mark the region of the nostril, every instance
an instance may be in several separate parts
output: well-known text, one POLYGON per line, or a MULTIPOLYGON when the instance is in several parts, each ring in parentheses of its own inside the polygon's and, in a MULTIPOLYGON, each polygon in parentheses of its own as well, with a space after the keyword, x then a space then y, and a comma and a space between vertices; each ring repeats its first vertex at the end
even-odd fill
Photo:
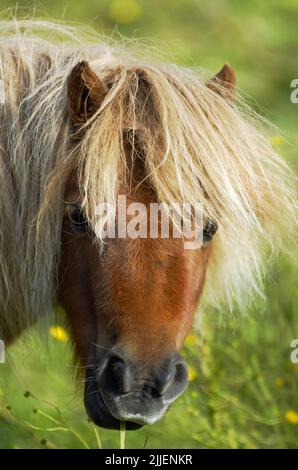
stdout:
POLYGON ((175 367, 176 369, 174 381, 178 384, 180 384, 184 389, 188 382, 188 369, 186 363, 183 361, 180 362, 178 362, 175 367))
POLYGON ((163 396, 164 400, 171 401, 178 397, 186 389, 188 381, 188 373, 187 366, 185 362, 182 357, 178 356, 172 363, 164 382, 162 388, 160 388, 160 396, 163 396))
POLYGON ((111 377, 114 381, 114 385, 123 393, 127 393, 128 386, 126 378, 127 374, 126 367, 123 361, 119 358, 115 357, 110 360, 110 364, 109 367, 111 375, 111 377))
POLYGON ((157 388, 156 386, 156 391, 155 395, 158 397, 163 396, 170 387, 172 384, 173 380, 175 376, 175 369, 173 368, 171 368, 166 374, 163 378, 163 380, 161 381, 159 381, 157 388))
POLYGON ((100 375, 100 380, 101 384, 105 389, 113 394, 117 395, 121 395, 126 394, 131 390, 132 380, 130 369, 127 364, 125 364, 124 360, 117 355, 111 355, 108 359, 100 375))

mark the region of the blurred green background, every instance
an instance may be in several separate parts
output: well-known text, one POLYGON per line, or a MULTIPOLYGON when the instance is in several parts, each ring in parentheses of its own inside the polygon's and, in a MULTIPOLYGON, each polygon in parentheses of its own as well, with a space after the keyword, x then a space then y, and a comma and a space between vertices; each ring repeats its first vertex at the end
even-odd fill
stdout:
MULTIPOLYGON (((190 387, 160 423, 126 435, 126 447, 195 448, 255 448, 298 447, 298 365, 290 362, 291 341, 298 337, 297 284, 297 265, 291 257, 280 258, 270 271, 267 284, 268 302, 266 306, 259 306, 246 318, 221 320, 215 315, 206 315, 202 325, 204 336, 193 332, 187 340, 184 354, 190 366, 190 387)), ((290 102, 290 82, 298 76, 298 0, 247 1, 227 0, 205 2, 198 0, 102 0, 34 2, 22 0, 17 11, 31 15, 35 4, 35 17, 86 23, 99 31, 117 38, 123 36, 143 39, 161 49, 170 60, 181 64, 206 68, 213 73, 217 72, 225 62, 229 62, 237 72, 239 88, 247 94, 251 103, 281 129, 270 136, 273 144, 292 165, 297 167, 298 145, 298 105, 290 102)), ((88 422, 82 404, 80 387, 75 394, 70 342, 64 329, 52 329, 46 334, 48 341, 40 339, 35 330, 30 331, 11 348, 6 364, 0 366, 0 448, 41 448, 120 447, 120 438, 117 432, 98 429, 88 422)), ((0 0, 0 10, 15 6, 14 2, 0 0)), ((63 318, 60 313, 52 323, 63 326, 63 318)), ((298 249, 289 246, 294 255, 298 249)))

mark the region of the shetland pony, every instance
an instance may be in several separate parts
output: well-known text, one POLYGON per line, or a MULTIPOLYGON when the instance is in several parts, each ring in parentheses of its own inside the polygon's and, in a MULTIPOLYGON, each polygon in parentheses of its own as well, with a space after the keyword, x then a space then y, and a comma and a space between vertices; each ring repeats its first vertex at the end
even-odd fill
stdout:
POLYGON ((98 425, 117 430, 123 420, 129 430, 158 420, 187 386, 187 368, 179 353, 191 324, 198 303, 221 309, 246 308, 250 300, 263 293, 264 257, 281 246, 284 232, 290 232, 296 218, 294 177, 290 169, 269 144, 260 119, 234 94, 235 74, 228 64, 212 79, 206 81, 197 71, 148 58, 130 46, 104 44, 99 37, 68 26, 35 21, 2 22, 0 45, 0 76, 3 94, 0 109, 0 337, 8 344, 40 318, 51 312, 57 299, 65 309, 78 357, 86 372, 85 405, 89 416, 98 425), (104 202, 115 203, 119 195, 126 196, 130 202, 142 202, 147 208, 150 202, 203 204, 204 212, 203 243, 199 249, 187 250, 182 238, 103 237, 104 222, 98 230, 98 204, 104 202))

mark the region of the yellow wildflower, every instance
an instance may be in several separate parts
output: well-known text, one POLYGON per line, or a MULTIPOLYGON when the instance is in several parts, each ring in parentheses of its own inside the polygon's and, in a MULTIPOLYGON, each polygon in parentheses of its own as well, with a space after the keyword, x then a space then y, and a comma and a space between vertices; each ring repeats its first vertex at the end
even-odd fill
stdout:
POLYGON ((67 331, 62 327, 58 325, 52 325, 49 330, 50 334, 56 341, 61 342, 65 342, 69 341, 69 335, 67 331))
POLYGON ((275 383, 277 386, 281 387, 285 384, 285 380, 282 378, 276 378, 275 383))
POLYGON ((196 334, 194 333, 189 333, 185 340, 185 345, 189 347, 194 346, 196 344, 197 344, 198 339, 196 334))
POLYGON ((278 135, 275 136, 270 139, 271 144, 275 146, 278 146, 283 144, 284 142, 284 138, 282 136, 278 135))
POLYGON ((291 424, 298 424, 298 412, 297 412, 293 410, 288 410, 285 415, 287 421, 291 424))
POLYGON ((197 377, 198 375, 196 369, 192 366, 190 365, 188 368, 188 374, 189 380, 190 382, 194 381, 197 377))
POLYGON ((114 0, 111 4, 109 12, 110 16, 116 23, 125 24, 129 24, 135 22, 141 14, 141 7, 136 0, 114 0))

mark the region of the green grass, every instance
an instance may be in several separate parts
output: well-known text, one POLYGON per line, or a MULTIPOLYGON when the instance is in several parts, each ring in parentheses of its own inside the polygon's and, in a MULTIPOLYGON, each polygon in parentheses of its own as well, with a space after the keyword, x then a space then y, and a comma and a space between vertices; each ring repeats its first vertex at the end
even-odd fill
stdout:
MULTIPOLYGON (((298 272, 295 262, 290 259, 281 259, 268 276, 268 303, 265 309, 257 308, 247 318, 221 321, 213 314, 207 313, 203 323, 204 336, 192 337, 183 352, 192 369, 193 380, 185 394, 178 400, 160 423, 136 432, 125 433, 125 447, 174 448, 253 448, 298 447, 298 425, 287 422, 286 413, 291 410, 298 412, 298 366, 290 362, 290 342, 298 336, 297 288, 295 284, 298 272)), ((215 72, 228 60, 236 69, 239 86, 270 112, 268 117, 283 130, 291 145, 282 144, 279 148, 293 164, 297 159, 298 134, 297 123, 298 106, 290 103, 290 83, 293 78, 298 78, 297 65, 298 32, 297 27, 298 3, 294 0, 273 0, 270 4, 257 0, 240 2, 235 0, 204 2, 193 0, 166 0, 161 4, 160 0, 132 0, 141 7, 131 6, 133 14, 123 16, 123 0, 90 0, 86 3, 74 2, 67 9, 65 2, 53 0, 43 8, 41 2, 37 16, 86 22, 105 32, 116 29, 126 36, 153 38, 153 42, 165 41, 174 53, 169 54, 170 59, 186 65, 193 64, 206 67, 215 72)), ((88 420, 82 404, 82 390, 74 391, 71 344, 56 342, 50 335, 46 344, 33 329, 11 347, 8 362, 0 367, 0 448, 86 448, 119 448, 124 445, 119 433, 95 428, 88 420)), ((15 1, 0 0, 0 9, 15 6, 15 1)), ((32 7, 32 1, 23 0, 20 4, 32 7)))

